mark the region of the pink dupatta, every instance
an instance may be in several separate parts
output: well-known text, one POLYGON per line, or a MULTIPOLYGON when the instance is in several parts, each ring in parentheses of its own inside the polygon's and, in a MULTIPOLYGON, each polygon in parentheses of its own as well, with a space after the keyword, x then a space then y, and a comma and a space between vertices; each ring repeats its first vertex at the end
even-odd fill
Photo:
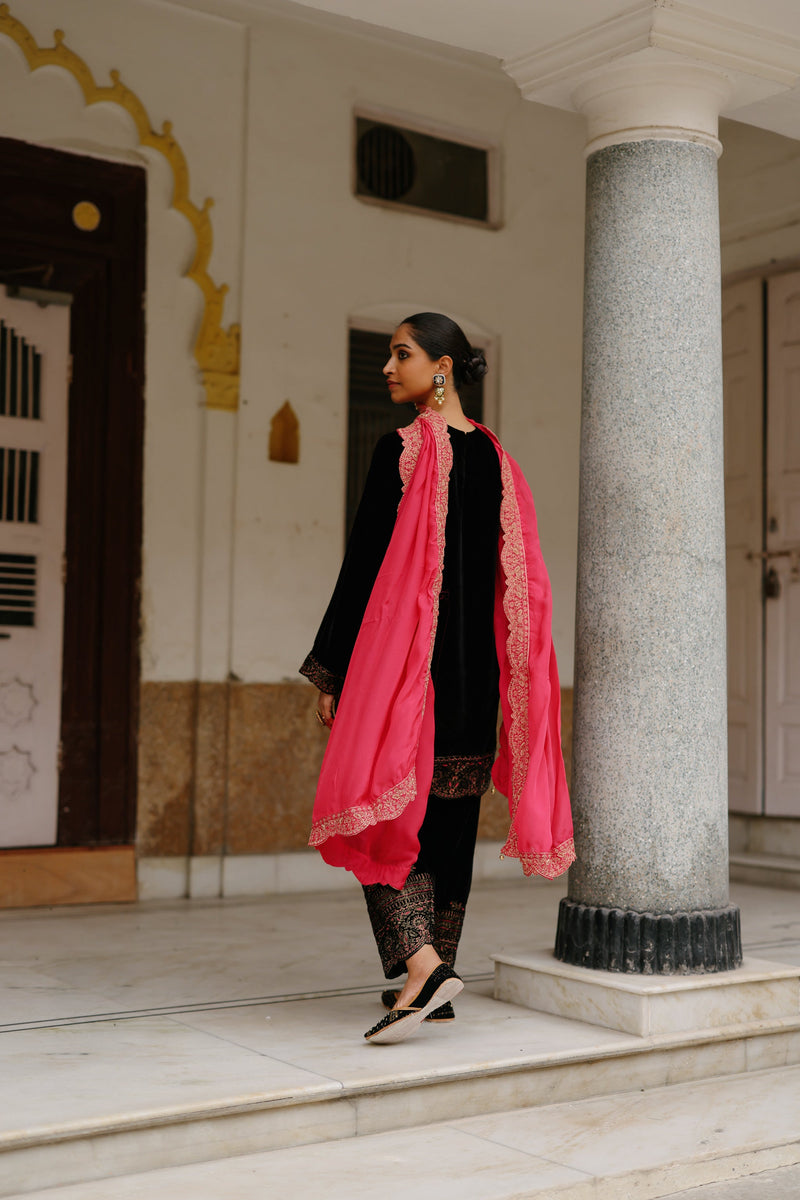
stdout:
MULTIPOLYGON (((437 625, 452 452, 445 419, 425 408, 411 426, 399 431, 404 443, 399 465, 404 488, 391 541, 375 583, 354 648, 320 774, 309 841, 328 863, 352 870, 362 884, 382 883, 400 889, 415 862, 433 772, 434 710, 430 666, 437 625)), ((492 772, 496 788, 508 797, 511 825, 502 854, 520 859, 524 872, 552 878, 566 870, 574 858, 571 816, 560 744, 560 692, 552 640, 550 585, 539 546, 533 500, 522 472, 490 431, 474 423, 491 438, 500 459, 503 492, 495 606, 495 635, 499 662, 502 719, 499 753, 492 772)))

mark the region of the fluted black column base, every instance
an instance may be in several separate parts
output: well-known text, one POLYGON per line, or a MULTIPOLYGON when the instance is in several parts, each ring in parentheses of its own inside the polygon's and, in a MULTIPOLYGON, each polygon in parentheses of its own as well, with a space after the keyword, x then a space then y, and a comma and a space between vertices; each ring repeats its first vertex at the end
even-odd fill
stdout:
POLYGON ((738 906, 716 910, 681 912, 661 915, 582 905, 565 898, 560 903, 554 956, 563 962, 594 969, 645 975, 707 973, 731 970, 742 964, 740 917, 738 906))

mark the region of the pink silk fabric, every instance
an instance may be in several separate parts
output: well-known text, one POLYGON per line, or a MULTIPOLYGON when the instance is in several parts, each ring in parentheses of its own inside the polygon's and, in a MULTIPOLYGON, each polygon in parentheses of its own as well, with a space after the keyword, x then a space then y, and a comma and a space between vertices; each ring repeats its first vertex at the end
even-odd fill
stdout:
MULTIPOLYGON (((384 883, 400 890, 419 854, 418 833, 424 816, 433 773, 434 703, 430 672, 442 578, 449 477, 453 456, 445 419, 425 408, 411 426, 399 431, 404 443, 399 467, 404 487, 391 541, 371 594, 349 666, 319 777, 309 841, 328 863, 351 870, 362 884, 384 883)), ((556 877, 574 860, 571 814, 560 744, 560 691, 551 634, 551 591, 539 545, 533 499, 522 472, 490 431, 474 423, 491 438, 500 459, 502 484, 501 523, 495 601, 495 634, 499 664, 502 725, 492 781, 509 800, 510 829, 502 854, 520 859, 524 873, 556 877)))

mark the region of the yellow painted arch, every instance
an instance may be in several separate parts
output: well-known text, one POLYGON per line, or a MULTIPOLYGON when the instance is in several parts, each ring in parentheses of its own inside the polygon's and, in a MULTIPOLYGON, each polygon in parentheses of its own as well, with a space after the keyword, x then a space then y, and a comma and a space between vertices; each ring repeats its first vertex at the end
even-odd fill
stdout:
POLYGON ((240 326, 234 323, 225 329, 222 324, 224 298, 228 291, 227 285, 216 285, 207 270, 213 243, 213 234, 209 212, 214 201, 207 198, 200 209, 189 198, 189 174, 185 155, 172 134, 172 122, 164 121, 161 134, 152 129, 147 111, 137 96, 122 83, 117 70, 110 70, 111 85, 98 86, 85 60, 64 44, 64 31, 55 30, 53 47, 40 47, 24 24, 11 15, 7 2, 0 6, 0 33, 14 41, 23 52, 31 71, 46 65, 54 65, 68 70, 79 83, 87 106, 97 103, 114 103, 125 109, 133 119, 141 145, 151 147, 163 155, 172 170, 173 188, 172 206, 186 217, 194 229, 196 242, 195 256, 187 274, 200 288, 204 299, 203 317, 194 348, 194 355, 202 373, 207 407, 233 411, 238 408, 240 357, 240 326))

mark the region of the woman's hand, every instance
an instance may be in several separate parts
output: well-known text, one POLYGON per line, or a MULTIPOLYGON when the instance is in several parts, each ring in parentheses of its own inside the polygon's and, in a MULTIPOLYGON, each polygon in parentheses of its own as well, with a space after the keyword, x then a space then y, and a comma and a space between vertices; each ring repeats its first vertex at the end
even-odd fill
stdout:
POLYGON ((320 723, 331 729, 334 718, 334 695, 320 691, 318 694, 317 709, 317 718, 320 723))

